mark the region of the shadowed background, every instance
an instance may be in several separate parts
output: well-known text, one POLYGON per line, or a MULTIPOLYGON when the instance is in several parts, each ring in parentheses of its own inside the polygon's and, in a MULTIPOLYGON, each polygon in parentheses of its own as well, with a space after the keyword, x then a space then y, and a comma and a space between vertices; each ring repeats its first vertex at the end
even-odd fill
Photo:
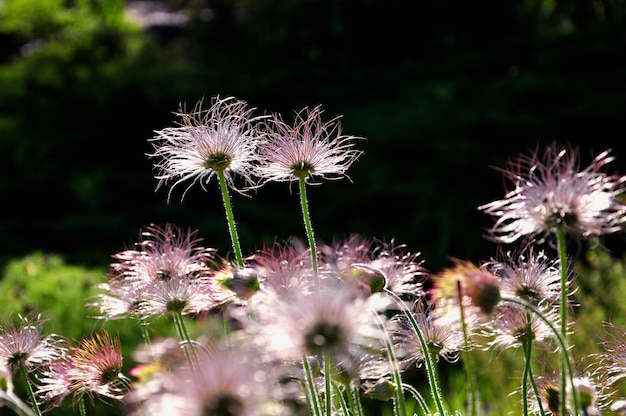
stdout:
MULTIPOLYGON (((231 246, 216 181, 204 192, 196 185, 181 203, 182 185, 167 204, 167 189, 156 190, 152 161, 146 157, 153 131, 172 125, 180 102, 192 106, 199 98, 232 95, 263 111, 281 112, 286 118, 304 106, 323 105, 327 119, 341 114, 344 133, 367 138, 355 145, 365 152, 348 172, 351 178, 308 188, 313 227, 320 241, 327 242, 355 233, 405 244, 411 252, 421 252, 427 269, 434 271, 449 263, 449 257, 483 260, 495 254, 495 246, 482 238, 483 230, 492 223, 476 206, 504 196, 503 179, 493 166, 504 167, 508 159, 554 141, 579 146, 583 162, 610 147, 618 158, 609 170, 626 173, 625 131, 626 101, 624 54, 626 50, 626 9, 623 1, 551 1, 423 2, 331 0, 209 0, 132 2, 119 1, 3 0, 0 4, 0 256, 5 260, 37 250, 61 254, 71 263, 102 266, 110 263, 110 256, 136 240, 141 226, 166 221, 199 230, 206 243, 226 254, 231 246)), ((291 193, 286 183, 265 186, 249 199, 233 194, 233 208, 245 253, 292 236, 305 238, 296 188, 291 193)), ((621 251, 624 236, 613 236, 609 246, 621 251)))

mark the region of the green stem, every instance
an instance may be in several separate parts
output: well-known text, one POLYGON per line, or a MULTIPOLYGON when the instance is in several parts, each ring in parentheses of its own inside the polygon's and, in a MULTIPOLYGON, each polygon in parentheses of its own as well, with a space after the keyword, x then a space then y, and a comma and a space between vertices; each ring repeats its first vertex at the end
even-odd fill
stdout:
POLYGON ((471 348, 467 326, 465 319, 465 312, 463 302, 463 295, 461 282, 457 280, 457 287, 458 299, 460 311, 460 315, 462 327, 462 331, 464 336, 464 343, 463 362, 468 384, 469 398, 469 407, 471 416, 477 416, 478 399, 477 388, 473 366, 472 357, 470 353, 470 346, 471 348))
POLYGON ((33 410, 37 416, 41 416, 41 413, 39 409, 35 395, 28 377, 28 374, 24 363, 19 365, 19 370, 21 374, 24 379, 27 391, 31 404, 33 410))
POLYGON ((174 321, 179 338, 183 344, 183 350, 188 361, 192 369, 198 368, 197 356, 195 354, 192 343, 185 326, 182 314, 179 310, 175 312, 172 312, 172 316, 174 321))
POLYGON ((78 400, 79 411, 81 416, 86 416, 86 412, 84 400, 84 396, 82 394, 78 400))
POLYGON ((407 414, 403 388, 403 383, 392 343, 388 333, 379 316, 375 314, 375 316, 385 336, 385 342, 391 366, 395 389, 394 412, 395 416, 404 416, 407 414))
MULTIPOLYGON (((418 324, 410 310, 409 311, 403 301, 392 292, 386 289, 385 288, 386 293, 390 295, 400 307, 409 320, 419 340, 420 346, 423 352, 425 366, 427 371, 427 375, 430 387, 430 391, 438 412, 442 416, 447 415, 447 412, 444 410, 443 401, 437 369, 434 361, 429 351, 429 349, 423 334, 418 324)), ((398 388, 401 388, 401 383, 398 388)))
POLYGON ((219 183, 222 195, 223 202, 227 218, 231 241, 238 265, 243 268, 244 264, 240 244, 233 213, 229 195, 227 182, 223 171, 217 171, 219 180, 219 183))
POLYGON ((326 415, 332 415, 332 398, 333 396, 331 391, 332 385, 332 374, 333 364, 331 356, 326 352, 323 353, 324 365, 324 373, 325 393, 326 399, 325 403, 326 407, 326 415))
POLYGON ((309 212, 307 197, 305 178, 300 178, 299 181, 300 198, 302 214, 307 236, 311 254, 312 266, 314 272, 315 278, 315 286, 317 287, 319 283, 317 274, 318 270, 317 251, 315 239, 309 212))
POLYGON ((305 393, 309 403, 310 410, 312 410, 315 416, 322 416, 322 412, 320 404, 320 399, 315 384, 315 382, 310 365, 306 356, 303 359, 303 364, 306 380, 305 384, 308 389, 308 395, 306 390, 305 393))
POLYGON ((140 322, 139 323, 140 329, 144 342, 144 344, 148 350, 149 355, 152 357, 151 341, 149 332, 148 331, 148 323, 142 318, 140 318, 140 322))
POLYGON ((350 399, 350 403, 352 410, 354 416, 364 416, 364 411, 362 406, 360 394, 360 390, 358 386, 349 389, 347 394, 350 399))
MULTIPOLYGON (((569 378, 569 382, 572 388, 573 404, 576 411, 581 408, 579 395, 574 382, 574 374, 570 357, 569 356, 569 350, 566 339, 562 335, 560 331, 536 306, 521 299, 509 298, 502 298, 502 300, 517 304, 525 307, 534 313, 547 324, 556 337, 560 347, 562 360, 561 361, 565 368, 563 372, 565 373, 565 379, 569 378)), ((565 398, 562 395, 561 402, 565 402, 565 398)), ((564 415, 569 414, 565 412, 564 415)))
MULTIPOLYGON (((567 340, 568 308, 568 298, 567 263, 566 250, 565 231, 563 228, 559 228, 557 234, 557 240, 560 265, 561 278, 560 293, 560 308, 561 330, 561 334, 564 339, 567 340)), ((561 414, 565 415, 567 411, 567 399, 566 378, 564 353, 561 358, 561 397, 560 406, 561 414)))
POLYGON ((527 388, 531 363, 532 332, 531 325, 531 319, 530 312, 526 309, 527 323, 526 336, 523 343, 523 346, 525 354, 525 362, 523 371, 522 384, 522 393, 523 415, 526 416, 528 415, 528 388, 527 388))

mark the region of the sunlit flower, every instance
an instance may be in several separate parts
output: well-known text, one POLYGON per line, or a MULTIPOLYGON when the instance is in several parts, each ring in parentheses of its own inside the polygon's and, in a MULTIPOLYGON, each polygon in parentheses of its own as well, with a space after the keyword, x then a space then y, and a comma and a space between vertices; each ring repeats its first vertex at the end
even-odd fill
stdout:
POLYGON ((253 339, 258 342, 271 354, 283 360, 298 360, 307 355, 320 356, 327 354, 338 363, 364 353, 371 348, 381 348, 382 331, 376 319, 377 312, 372 303, 358 293, 354 285, 346 284, 338 280, 321 279, 319 290, 306 293, 298 290, 270 292, 256 299, 253 310, 254 322, 246 327, 253 339))
MULTIPOLYGON (((516 251, 504 253, 498 261, 490 262, 489 267, 493 273, 499 277, 503 297, 515 297, 535 305, 546 302, 555 305, 560 302, 561 290, 561 272, 559 258, 550 259, 544 251, 536 251, 530 246, 521 252, 516 251)), ((572 279, 567 279, 568 291, 572 284, 572 279)))
POLYGON ((226 98, 214 97, 208 110, 202 108, 203 102, 199 102, 190 113, 181 108, 177 114, 181 119, 177 127, 169 127, 156 132, 153 140, 154 153, 148 155, 161 160, 154 166, 160 172, 156 178, 160 180, 157 188, 171 181, 175 181, 168 193, 168 201, 174 188, 185 181, 191 181, 181 197, 197 182, 206 190, 206 186, 219 171, 224 174, 228 186, 233 190, 242 191, 253 184, 251 177, 251 170, 257 157, 257 145, 262 135, 255 126, 257 117, 253 116, 254 109, 248 107, 246 102, 230 97, 226 98), (234 179, 235 174, 244 180, 244 187, 237 186, 234 179))
POLYGON ((64 355, 66 351, 65 341, 54 335, 46 335, 42 333, 45 320, 39 315, 31 315, 23 316, 19 315, 19 323, 9 320, 0 326, 0 366, 5 366, 15 373, 17 369, 23 366, 27 372, 31 372, 45 366, 50 364, 64 355))
POLYGON ((480 267, 469 261, 457 261, 453 267, 446 268, 432 277, 433 286, 430 293, 434 308, 434 313, 437 317, 438 325, 456 325, 457 329, 462 329, 463 319, 467 332, 471 333, 483 323, 486 319, 491 317, 492 312, 501 300, 500 283, 497 277, 486 267, 480 267))
POLYGON ((500 170, 513 185, 513 189, 507 193, 503 199, 480 206, 479 209, 497 218, 495 224, 489 231, 488 237, 496 242, 511 243, 523 237, 535 237, 540 235, 553 234, 558 230, 563 230, 570 234, 586 238, 619 231, 626 218, 626 206, 617 198, 625 189, 626 176, 608 175, 602 171, 614 158, 609 155, 609 151, 605 151, 596 156, 587 168, 580 170, 578 150, 571 148, 561 148, 554 145, 548 147, 542 157, 536 152, 527 157, 523 155, 509 163, 509 168, 500 170))
POLYGON ((43 372, 39 382, 38 394, 44 401, 50 403, 53 407, 61 404, 64 398, 71 394, 77 399, 86 394, 91 400, 94 395, 104 398, 122 400, 125 387, 126 377, 121 373, 123 360, 119 338, 110 336, 106 331, 101 334, 95 334, 83 339, 77 347, 72 348, 71 354, 56 362, 43 372))
POLYGON ((129 415, 174 416, 192 416, 221 415, 256 416, 281 414, 280 400, 284 397, 281 386, 268 370, 260 366, 256 355, 251 352, 219 348, 201 359, 196 371, 185 366, 169 372, 156 375, 153 383, 147 383, 133 393, 140 402, 128 406, 129 415))
POLYGON ((420 338, 408 317, 404 313, 393 316, 392 321, 396 326, 391 326, 391 331, 397 356, 404 366, 413 364, 421 366, 427 354, 437 359, 442 358, 446 361, 451 362, 457 361, 464 346, 464 339, 463 332, 458 328, 452 325, 439 325, 432 311, 432 305, 416 304, 414 310, 410 312, 424 339, 427 351, 421 345, 420 338))
POLYGON ((271 246, 268 246, 258 250, 256 254, 249 259, 249 266, 255 269, 259 280, 260 287, 264 290, 279 293, 286 291, 296 291, 304 293, 310 292, 313 288, 315 275, 311 261, 310 252, 306 249, 299 246, 295 241, 285 244, 275 243, 271 246))
POLYGON ((331 245, 321 248, 321 268, 328 268, 338 273, 342 278, 354 281, 372 293, 380 292, 385 289, 404 299, 414 299, 423 295, 422 284, 428 277, 428 272, 422 267, 423 262, 419 257, 421 253, 410 253, 404 245, 393 242, 386 242, 369 239, 358 235, 352 235, 348 239, 334 241, 331 245))
POLYGON ((353 142, 357 137, 342 135, 339 116, 326 122, 321 121, 323 111, 320 105, 312 109, 305 108, 295 114, 294 124, 290 125, 282 120, 279 116, 275 115, 268 124, 268 138, 259 149, 260 157, 260 164, 255 171, 256 175, 267 181, 288 182, 304 179, 309 183, 314 183, 316 178, 325 179, 337 179, 347 176, 346 171, 362 152, 357 150, 353 149, 353 142))
POLYGON ((141 240, 137 245, 137 249, 131 249, 118 253, 113 257, 119 262, 111 264, 112 274, 111 281, 100 288, 108 291, 101 295, 93 305, 100 307, 105 317, 123 316, 124 313, 145 318, 151 316, 156 316, 170 312, 180 312, 184 314, 205 312, 216 306, 218 301, 213 297, 214 289, 212 278, 214 271, 210 265, 216 250, 200 246, 201 239, 196 236, 197 231, 186 231, 167 223, 164 227, 153 225, 148 227, 141 233, 141 240))
MULTIPOLYGON (((543 414, 550 415, 561 415, 561 376, 556 372, 551 372, 546 375, 536 378, 537 389, 539 393, 539 398, 531 388, 528 392, 529 413, 537 415, 543 414)), ((603 394, 603 386, 598 385, 597 381, 588 375, 573 377, 573 383, 578 395, 580 407, 583 415, 590 416, 594 415, 599 416, 603 414, 600 410, 597 401, 603 394)), ((570 398, 572 394, 572 385, 568 382, 566 393, 570 398)), ((566 407, 571 408, 568 400, 566 407)), ((578 414, 577 410, 571 414, 578 414)))
MULTIPOLYGON (((535 313, 529 313, 524 307, 511 303, 499 304, 492 319, 489 323, 487 328, 488 334, 494 336, 488 345, 496 350, 502 350, 512 348, 520 348, 526 343, 532 342, 541 345, 546 345, 551 341, 555 341, 557 336, 549 325, 540 317, 535 313)), ((555 328, 559 328, 559 320, 556 308, 546 308, 541 309, 542 314, 551 324, 555 328)))

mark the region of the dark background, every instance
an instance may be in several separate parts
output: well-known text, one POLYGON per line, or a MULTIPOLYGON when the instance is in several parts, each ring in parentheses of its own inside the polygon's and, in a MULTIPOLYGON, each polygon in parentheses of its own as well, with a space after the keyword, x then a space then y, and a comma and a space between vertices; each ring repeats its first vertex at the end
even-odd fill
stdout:
MULTIPOLYGON (((355 233, 405 244, 411 252, 422 252, 425 267, 434 271, 449 263, 449 257, 482 260, 495 254, 495 246, 483 239, 483 230, 493 222, 476 207, 504 195, 503 176, 494 169, 520 154, 553 142, 578 146, 585 165, 593 155, 612 147, 617 158, 609 170, 626 174, 626 99, 624 55, 626 48, 625 1, 445 1, 427 2, 366 0, 214 0, 142 2, 107 1, 61 2, 54 8, 36 0, 5 0, 0 5, 0 256, 2 261, 37 250, 62 254, 69 262, 99 266, 109 264, 110 256, 136 240, 141 226, 166 221, 199 230, 206 244, 225 253, 231 248, 217 182, 206 192, 195 186, 181 203, 182 186, 168 205, 166 189, 156 190, 153 168, 146 155, 153 132, 173 124, 179 103, 194 104, 199 98, 232 95, 261 110, 289 115, 305 106, 323 105, 328 119, 341 114, 344 133, 367 138, 355 145, 366 153, 348 171, 352 180, 333 181, 309 189, 310 210, 317 237, 325 243, 355 233), (126 20, 130 8, 155 19, 141 27, 126 20)), ((244 255, 275 240, 305 236, 296 189, 282 183, 263 187, 251 198, 232 195, 244 255)), ((612 236, 607 242, 618 254, 623 247, 623 236, 612 236)))

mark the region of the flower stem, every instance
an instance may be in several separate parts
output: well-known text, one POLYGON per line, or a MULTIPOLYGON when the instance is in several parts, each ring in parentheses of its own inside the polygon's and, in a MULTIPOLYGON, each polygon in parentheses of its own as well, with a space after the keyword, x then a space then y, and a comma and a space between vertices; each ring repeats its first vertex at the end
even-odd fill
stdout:
POLYGON ((395 416, 403 416, 407 414, 403 388, 403 383, 392 343, 389 335, 379 316, 376 314, 374 315, 383 331, 385 335, 385 342, 388 354, 395 386, 395 398, 393 407, 395 416))
POLYGON ((179 338, 183 344, 183 350, 191 368, 197 368, 197 358, 194 351, 192 343, 185 326, 182 313, 178 311, 176 312, 172 312, 172 316, 174 321, 179 338))
POLYGON ((29 380, 27 371, 25 366, 23 363, 19 365, 19 370, 24 379, 27 391, 31 404, 33 410, 37 416, 41 416, 41 412, 40 412, 32 386, 29 380))
MULTIPOLYGON (((567 380, 567 376, 569 376, 569 382, 572 388, 573 404, 574 409, 581 409, 579 394, 574 382, 573 370, 571 360, 568 354, 569 352, 569 348, 567 344, 567 340, 562 335, 560 330, 556 328, 554 324, 534 305, 523 300, 512 298, 502 298, 502 300, 521 305, 533 312, 548 325, 557 338, 561 352, 561 361, 564 368, 563 373, 565 373, 564 379, 567 380)), ((561 395, 561 407, 563 407, 563 402, 565 402, 565 397, 561 395)), ((565 412, 564 415, 569 414, 565 412)))
MULTIPOLYGON (((400 307, 409 320, 419 340, 420 346, 423 352, 425 366, 427 371, 427 375, 430 387, 431 394, 439 415, 447 415, 447 412, 444 410, 443 401, 437 369, 436 365, 430 352, 423 334, 413 314, 409 311, 404 303, 392 292, 386 289, 386 293, 390 295, 400 307)), ((398 387, 401 388, 401 383, 398 387)))
POLYGON ((145 319, 141 318, 139 323, 140 329, 144 342, 144 344, 148 350, 148 352, 151 357, 153 356, 152 351, 150 335, 148 331, 148 324, 145 319))
POLYGON ((84 396, 81 395, 79 399, 78 400, 79 411, 81 416, 86 416, 86 412, 84 400, 84 396))
POLYGON ((333 396, 331 390, 332 384, 332 371, 333 361, 329 353, 324 352, 323 356, 324 360, 324 379, 325 389, 326 403, 325 401, 326 409, 326 415, 332 415, 332 398, 333 396))
POLYGON ((244 266, 242 254, 235 222, 229 195, 227 183, 224 172, 222 171, 218 171, 219 183, 222 195, 223 202, 227 218, 230 236, 232 245, 237 262, 240 267, 244 266))
POLYGON ((304 178, 300 178, 299 181, 300 199, 303 219, 306 231, 311 254, 312 267, 314 272, 315 278, 315 282, 316 288, 319 285, 317 273, 318 271, 317 256, 317 251, 315 239, 309 212, 306 189, 306 184, 304 178))
MULTIPOLYGON (((526 310, 527 323, 526 336, 523 342, 523 346, 525 355, 525 360, 523 372, 522 383, 522 394, 523 414, 524 416, 528 415, 528 383, 529 375, 531 367, 531 356, 532 338, 531 319, 530 312, 526 310)), ((538 398, 539 402, 542 399, 538 398)))
POLYGON ((308 394, 304 393, 308 397, 309 407, 312 412, 314 416, 322 416, 323 412, 322 412, 320 404, 320 400, 315 384, 314 376, 313 376, 311 367, 306 356, 303 359, 303 364, 306 380, 306 386, 308 389, 308 394))
MULTIPOLYGON (((560 296, 560 308, 561 330, 561 334, 564 339, 567 340, 568 309, 567 276, 567 263, 566 250, 565 231, 563 228, 559 228, 557 234, 557 240, 560 264, 561 277, 560 296)), ((566 404, 567 402, 566 375, 564 357, 566 353, 561 355, 561 400, 560 404, 561 408, 561 414, 566 414, 567 408, 566 404)))
POLYGON ((464 339, 464 343, 463 362, 468 384, 469 396, 469 408, 471 416, 477 416, 478 396, 477 388, 473 366, 472 357, 470 353, 470 343, 469 336, 465 319, 465 314, 463 302, 463 295, 461 282, 457 280, 457 288, 458 298, 462 328, 464 339))

